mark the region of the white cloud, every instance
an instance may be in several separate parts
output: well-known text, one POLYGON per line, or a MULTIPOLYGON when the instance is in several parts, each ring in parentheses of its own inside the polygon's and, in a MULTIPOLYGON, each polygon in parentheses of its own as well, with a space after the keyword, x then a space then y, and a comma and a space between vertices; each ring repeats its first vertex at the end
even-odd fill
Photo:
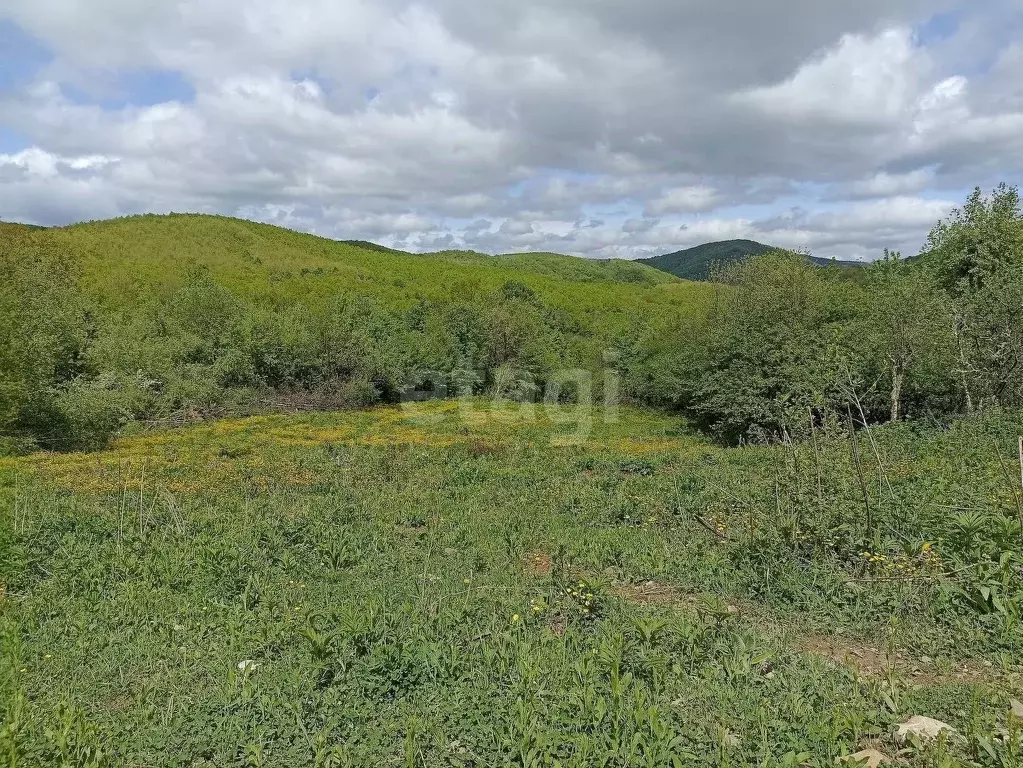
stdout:
POLYGON ((923 168, 904 173, 889 173, 882 170, 867 178, 854 181, 844 186, 841 191, 841 195, 856 198, 864 198, 887 197, 917 193, 923 191, 934 180, 935 174, 933 168, 923 168))
POLYGON ((723 200, 715 189, 705 186, 687 186, 667 189, 658 197, 649 203, 648 210, 652 215, 662 215, 672 213, 692 213, 711 210, 723 200))
POLYGON ((35 148, 32 148, 15 153, 9 154, 0 154, 0 178, 8 174, 10 179, 16 174, 23 178, 50 179, 59 178, 61 174, 76 171, 84 172, 97 171, 117 162, 117 158, 96 155, 76 157, 63 157, 35 148))
POLYGON ((739 94, 739 99, 768 114, 784 116, 787 120, 820 119, 828 122, 870 125, 879 123, 884 124, 904 118, 921 96, 921 86, 933 68, 925 50, 915 45, 912 33, 908 28, 897 28, 884 31, 874 36, 844 35, 836 46, 803 65, 792 77, 776 85, 753 89, 739 94))

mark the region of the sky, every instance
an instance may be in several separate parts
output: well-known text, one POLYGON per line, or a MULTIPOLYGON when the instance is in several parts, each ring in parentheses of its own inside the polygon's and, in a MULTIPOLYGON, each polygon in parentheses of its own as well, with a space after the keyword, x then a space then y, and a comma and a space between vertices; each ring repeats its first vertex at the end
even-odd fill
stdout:
POLYGON ((745 238, 838 258, 874 259, 887 249, 918 253, 929 230, 973 189, 1023 179, 1023 0, 455 0, 0 0, 0 219, 54 225, 147 212, 205 212, 239 216, 341 239, 366 239, 409 250, 554 251, 592 257, 640 258, 715 240, 745 238))

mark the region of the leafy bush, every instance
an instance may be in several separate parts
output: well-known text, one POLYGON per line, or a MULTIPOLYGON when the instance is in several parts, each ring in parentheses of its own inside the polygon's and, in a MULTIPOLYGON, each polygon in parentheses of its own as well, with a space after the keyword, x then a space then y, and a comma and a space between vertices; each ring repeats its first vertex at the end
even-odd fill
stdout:
POLYGON ((0 432, 22 447, 34 444, 58 448, 78 445, 79 436, 75 430, 81 427, 87 432, 86 442, 93 442, 99 425, 90 419, 80 420, 73 418, 72 383, 88 373, 83 354, 94 329, 90 314, 76 288, 76 279, 70 261, 61 253, 38 247, 29 233, 0 242, 0 274, 4 275, 0 290, 0 432))
POLYGON ((729 440, 760 435, 769 437, 805 431, 810 420, 854 417, 857 423, 897 421, 908 415, 935 419, 994 405, 1013 406, 1023 402, 1023 220, 1017 189, 1002 185, 987 199, 977 190, 962 209, 934 227, 923 256, 910 262, 888 252, 853 281, 837 271, 815 269, 799 254, 774 253, 731 264, 716 273, 716 298, 705 318, 685 318, 674 327, 660 320, 650 324, 629 351, 628 380, 633 392, 649 402, 685 409, 711 431, 729 440))
POLYGON ((953 211, 949 218, 936 226, 929 236, 924 261, 951 298, 955 316, 955 334, 959 350, 962 387, 969 407, 980 406, 988 402, 1011 406, 1023 402, 1023 242, 1023 217, 1018 190, 1002 184, 987 198, 977 189, 971 194, 963 208, 953 211))

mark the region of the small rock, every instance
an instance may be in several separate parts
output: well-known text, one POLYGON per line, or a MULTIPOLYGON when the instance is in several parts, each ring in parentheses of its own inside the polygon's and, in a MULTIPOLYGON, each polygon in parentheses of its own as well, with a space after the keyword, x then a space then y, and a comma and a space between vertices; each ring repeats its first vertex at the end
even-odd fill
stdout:
POLYGON ((726 731, 722 739, 723 746, 730 748, 734 748, 741 745, 741 739, 736 734, 726 731))
POLYGON ((1023 703, 1013 698, 1010 702, 1010 710, 1013 716, 1018 718, 1023 719, 1023 703))
POLYGON ((932 662, 932 658, 928 656, 925 655, 920 657, 919 661, 924 664, 929 664, 932 662))
POLYGON ((954 729, 946 723, 930 718, 922 716, 915 716, 898 726, 895 736, 896 741, 901 744, 906 742, 910 737, 915 736, 924 740, 935 740, 943 730, 953 734, 954 729))
POLYGON ((835 762, 839 764, 850 763, 857 766, 863 765, 867 768, 877 768, 883 764, 891 762, 889 757, 874 749, 867 749, 850 755, 837 758, 835 762))

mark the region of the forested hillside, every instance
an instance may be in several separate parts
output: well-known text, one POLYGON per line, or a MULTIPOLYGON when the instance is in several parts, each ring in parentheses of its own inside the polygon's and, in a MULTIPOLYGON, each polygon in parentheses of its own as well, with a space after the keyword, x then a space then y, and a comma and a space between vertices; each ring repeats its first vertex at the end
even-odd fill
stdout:
MULTIPOLYGON (((780 248, 744 239, 708 243, 659 256, 638 260, 638 262, 686 280, 711 280, 715 269, 722 268, 743 260, 782 250, 780 248)), ((846 261, 821 257, 805 256, 808 261, 818 266, 835 266, 843 268, 856 268, 864 265, 860 262, 846 261)))
POLYGON ((708 287, 684 282, 632 262, 598 262, 553 254, 490 256, 465 251, 418 255, 339 242, 252 222, 211 216, 174 215, 137 217, 37 231, 18 225, 0 225, 0 262, 8 279, 0 291, 5 338, 0 339, 0 364, 6 373, 0 396, 0 430, 12 444, 67 447, 92 445, 133 421, 215 413, 268 401, 323 408, 396 400, 405 390, 451 376, 451 391, 498 389, 534 393, 554 371, 572 367, 592 371, 599 389, 607 351, 630 342, 650 317, 702 314, 712 294, 708 287))
POLYGON ((717 264, 730 262, 761 255, 775 251, 780 249, 750 240, 730 240, 705 244, 637 261, 681 278, 692 280, 706 280, 710 278, 712 268, 717 264))
MULTIPOLYGON (((398 400, 412 390, 466 394, 497 393, 535 400, 567 370, 586 370, 594 396, 612 395, 681 411, 721 439, 750 439, 804 430, 809 422, 855 415, 862 424, 914 416, 934 420, 989 407, 1023 403, 1023 218, 1016 189, 1003 186, 987 197, 978 192, 932 232, 920 259, 906 260, 889 253, 851 280, 840 270, 817 269, 802 256, 778 251, 724 266, 713 284, 681 281, 641 264, 593 261, 552 254, 489 256, 465 251, 415 255, 333 241, 250 222, 206 216, 141 217, 38 231, 5 224, 0 252, 5 281, 1 287, 0 426, 9 448, 94 446, 133 422, 187 417, 237 408, 339 406, 398 400)), ((562 399, 581 394, 561 387, 562 399)))

